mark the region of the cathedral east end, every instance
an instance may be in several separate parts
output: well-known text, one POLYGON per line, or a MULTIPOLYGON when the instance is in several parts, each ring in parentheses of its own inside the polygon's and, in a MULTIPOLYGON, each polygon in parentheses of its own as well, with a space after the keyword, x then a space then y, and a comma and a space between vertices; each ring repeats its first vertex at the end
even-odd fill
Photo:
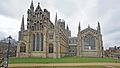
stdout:
POLYGON ((67 24, 66 28, 65 25, 65 21, 57 18, 57 13, 56 13, 54 25, 50 20, 50 12, 46 9, 41 9, 40 4, 39 2, 35 10, 34 7, 33 2, 32 0, 30 7, 27 11, 27 28, 25 31, 24 20, 24 16, 22 16, 21 29, 19 32, 19 42, 17 48, 17 57, 40 57, 45 58, 49 57, 54 58, 60 58, 65 56, 72 55, 72 54, 76 56, 85 57, 102 57, 103 55, 103 45, 101 31, 99 21, 98 24, 97 29, 92 29, 89 25, 87 29, 81 30, 80 24, 79 22, 78 29, 78 33, 77 37, 71 37, 71 32, 67 24))

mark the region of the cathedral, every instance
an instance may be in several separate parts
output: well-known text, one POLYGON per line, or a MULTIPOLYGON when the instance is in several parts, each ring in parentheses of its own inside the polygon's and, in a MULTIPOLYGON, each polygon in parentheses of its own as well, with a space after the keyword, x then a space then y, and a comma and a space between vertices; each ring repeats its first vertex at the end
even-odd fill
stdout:
POLYGON ((97 29, 92 29, 89 25, 87 29, 81 30, 80 24, 79 22, 78 29, 78 33, 77 37, 71 37, 71 31, 68 26, 69 25, 65 26, 65 21, 62 19, 58 19, 57 17, 57 13, 56 13, 54 25, 51 21, 50 18, 50 12, 46 9, 41 9, 40 4, 39 2, 35 10, 34 7, 33 0, 30 5, 30 7, 27 11, 27 29, 25 29, 24 22, 24 14, 22 17, 21 28, 19 32, 19 40, 17 48, 17 52, 16 57, 35 57, 48 58, 46 57, 53 58, 60 58, 66 56, 75 55, 73 56, 88 57, 102 57, 103 55, 103 44, 101 31, 100 27, 100 23, 98 21, 98 24, 97 29))

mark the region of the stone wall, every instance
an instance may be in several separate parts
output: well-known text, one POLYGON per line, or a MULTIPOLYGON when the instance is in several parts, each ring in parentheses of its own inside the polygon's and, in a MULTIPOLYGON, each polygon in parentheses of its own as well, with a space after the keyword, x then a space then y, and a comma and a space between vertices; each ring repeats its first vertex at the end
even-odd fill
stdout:
POLYGON ((29 53, 17 53, 16 57, 29 57, 28 54, 29 53))
POLYGON ((82 52, 82 54, 80 54, 82 58, 83 57, 100 57, 99 54, 100 53, 94 52, 82 52))
POLYGON ((31 52, 30 57, 37 57, 46 58, 46 54, 44 53, 32 53, 31 52))

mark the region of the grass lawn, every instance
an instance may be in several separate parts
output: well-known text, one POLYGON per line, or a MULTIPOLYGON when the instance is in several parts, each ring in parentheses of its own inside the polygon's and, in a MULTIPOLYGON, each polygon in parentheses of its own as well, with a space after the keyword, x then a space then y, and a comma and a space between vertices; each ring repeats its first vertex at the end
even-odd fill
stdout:
POLYGON ((120 63, 120 59, 106 58, 88 58, 74 57, 70 57, 56 58, 58 59, 54 58, 21 58, 11 57, 9 60, 10 65, 11 64, 20 63, 85 63, 89 62, 87 63, 92 62, 111 62, 120 63))
MULTIPOLYGON (((61 67, 63 66, 55 67, 50 67, 44 66, 46 67, 14 67, 15 68, 108 68, 104 66, 73 66, 75 67, 71 66, 72 67, 67 66, 61 67)), ((115 68, 116 68, 116 67, 115 66, 115 68)), ((12 68, 13 68, 13 67, 12 67, 12 68)))

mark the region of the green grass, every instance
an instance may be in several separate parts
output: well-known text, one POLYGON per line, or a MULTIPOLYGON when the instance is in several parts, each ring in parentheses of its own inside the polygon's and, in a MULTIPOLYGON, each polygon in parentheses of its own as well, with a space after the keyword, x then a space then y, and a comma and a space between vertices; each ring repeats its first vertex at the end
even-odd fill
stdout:
POLYGON ((118 67, 114 67, 116 68, 120 68, 120 66, 116 66, 118 67))
POLYGON ((58 59, 54 58, 21 58, 11 57, 9 60, 10 65, 11 64, 20 63, 83 63, 96 62, 111 62, 120 63, 120 59, 106 58, 87 58, 75 57, 71 57, 57 58, 58 59))
MULTIPOLYGON (((73 66, 75 67, 71 66, 65 66, 53 67, 46 66, 44 67, 14 67, 15 68, 108 68, 104 66, 73 66)), ((13 68, 13 67, 12 67, 12 68, 13 68)))
MULTIPOLYGON (((75 67, 71 66, 72 67, 66 66, 61 67, 63 66, 56 67, 52 67, 47 66, 43 67, 11 67, 14 68, 110 68, 110 67, 102 66, 73 66, 75 67)), ((120 67, 112 67, 113 68, 120 68, 120 67)))

